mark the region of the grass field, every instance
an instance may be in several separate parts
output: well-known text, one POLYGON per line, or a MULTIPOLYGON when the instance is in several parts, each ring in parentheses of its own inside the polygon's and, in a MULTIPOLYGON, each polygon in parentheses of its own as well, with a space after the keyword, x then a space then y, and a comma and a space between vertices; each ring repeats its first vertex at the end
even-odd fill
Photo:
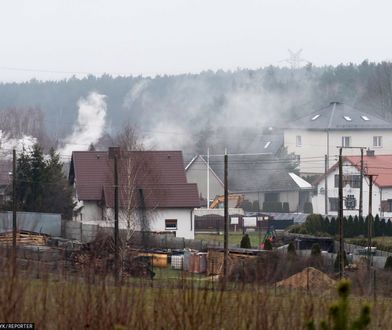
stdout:
MULTIPOLYGON (((213 233, 196 233, 195 235, 195 239, 199 240, 210 241, 215 241, 220 242, 223 247, 224 237, 223 233, 219 234, 213 233)), ((229 245, 232 246, 239 246, 241 240, 243 236, 242 232, 230 232, 229 235, 229 245)), ((250 232, 252 233, 248 233, 250 238, 252 248, 258 248, 260 239, 260 236, 258 232, 250 232)), ((262 232, 261 235, 261 241, 263 240, 265 233, 266 232, 262 232)))
MULTIPOLYGON (((166 285, 159 285, 160 281, 141 281, 124 282, 122 286, 115 287, 110 279, 90 277, 70 280, 60 279, 30 279, 3 275, 0 284, 0 319, 4 322, 34 322, 37 329, 114 329, 118 330, 131 329, 304 329, 306 322, 310 319, 320 320, 328 318, 328 307, 337 298, 335 293, 309 293, 298 291, 277 292, 272 289, 260 286, 237 286, 225 291, 211 289, 206 286, 189 286, 187 282, 183 287, 166 285)), ((392 321, 392 304, 390 299, 381 298, 371 303, 371 313, 372 323, 370 329, 388 329, 392 321)), ((352 296, 351 303, 350 318, 358 314, 361 305, 366 299, 352 296)))

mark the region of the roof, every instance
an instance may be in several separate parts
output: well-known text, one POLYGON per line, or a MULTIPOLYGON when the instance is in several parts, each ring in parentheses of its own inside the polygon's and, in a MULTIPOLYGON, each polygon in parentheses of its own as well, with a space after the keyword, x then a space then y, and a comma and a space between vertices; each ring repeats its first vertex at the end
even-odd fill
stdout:
MULTIPOLYGON (((133 207, 162 208, 191 208, 198 207, 200 203, 196 184, 189 184, 186 179, 181 151, 129 151, 122 154, 118 162, 120 208, 129 205, 133 207), (142 204, 142 194, 144 199, 142 204)), ((78 199, 86 201, 101 201, 108 207, 114 207, 113 160, 109 159, 108 152, 88 151, 78 151, 72 153, 72 157, 69 175, 70 184, 74 182, 78 199)))
MULTIPOLYGON (((233 193, 268 192, 299 191, 303 189, 288 171, 286 168, 286 163, 270 155, 249 155, 245 156, 229 156, 228 171, 229 190, 233 193)), ((210 165, 216 174, 223 180, 223 162, 213 161, 210 165)))
MULTIPOLYGON (((375 175, 373 180, 374 184, 381 188, 392 187, 392 155, 380 155, 370 156, 364 155, 363 159, 364 161, 364 173, 368 175, 375 175)), ((359 172, 361 169, 361 156, 344 156, 342 161, 347 161, 356 167, 359 172)), ((338 162, 331 167, 327 173, 327 177, 338 168, 338 162)), ((319 177, 315 183, 317 184, 326 177, 324 176, 319 177)))
POLYGON ((363 112, 343 103, 337 102, 331 102, 329 105, 291 122, 287 124, 285 128, 290 129, 324 130, 379 130, 392 129, 392 123, 385 120, 375 115, 363 112))

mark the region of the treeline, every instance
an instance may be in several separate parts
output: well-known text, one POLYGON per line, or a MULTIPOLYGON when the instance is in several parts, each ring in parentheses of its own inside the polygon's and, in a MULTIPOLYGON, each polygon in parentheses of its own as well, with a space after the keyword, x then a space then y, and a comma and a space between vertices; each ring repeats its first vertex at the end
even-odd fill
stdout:
MULTIPOLYGON (((310 214, 304 223, 293 227, 289 232, 319 236, 334 236, 338 234, 339 226, 337 219, 334 217, 330 218, 322 216, 318 214, 310 214)), ((368 236, 368 217, 360 217, 356 216, 352 217, 351 215, 348 217, 343 217, 343 225, 344 237, 349 238, 364 236, 368 236)), ((371 232, 373 236, 392 236, 392 222, 376 215, 373 220, 371 232)))
POLYGON ((233 71, 205 71, 198 74, 187 74, 171 76, 165 75, 152 78, 144 77, 113 77, 109 75, 98 77, 90 75, 82 79, 73 78, 64 80, 43 82, 35 80, 20 84, 10 83, 0 84, 0 112, 12 109, 34 109, 41 112, 43 116, 35 119, 33 125, 29 125, 29 129, 33 131, 40 127, 42 120, 46 130, 42 135, 51 137, 55 141, 67 135, 71 129, 77 117, 77 102, 82 97, 86 97, 91 90, 106 95, 108 113, 107 118, 109 124, 108 131, 115 134, 125 121, 131 122, 141 130, 144 135, 153 136, 155 132, 165 132, 157 142, 167 145, 173 142, 173 132, 183 134, 189 138, 176 139, 183 149, 190 153, 205 153, 208 146, 211 152, 219 151, 226 146, 232 151, 246 150, 257 135, 263 125, 273 126, 282 124, 281 119, 289 120, 313 111, 334 101, 344 102, 366 112, 375 113, 387 119, 392 119, 392 62, 372 63, 364 60, 360 65, 350 64, 346 65, 319 67, 310 65, 296 70, 271 66, 254 70, 244 69, 233 71))

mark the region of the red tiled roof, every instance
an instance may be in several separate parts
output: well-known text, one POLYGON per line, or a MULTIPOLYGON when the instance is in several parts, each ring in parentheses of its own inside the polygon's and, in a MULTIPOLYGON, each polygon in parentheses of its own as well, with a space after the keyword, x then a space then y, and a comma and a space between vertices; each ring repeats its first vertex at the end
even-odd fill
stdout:
MULTIPOLYGON (((382 187, 392 187, 392 155, 377 155, 373 156, 364 156, 364 175, 374 175, 373 181, 377 186, 382 187)), ((347 161, 353 164, 360 172, 360 166, 361 156, 344 156, 342 161, 347 161)), ((336 163, 328 170, 327 175, 333 172, 338 167, 338 163, 336 163)), ((321 175, 312 185, 317 185, 326 175, 321 175)))
MULTIPOLYGON (((125 207, 131 198, 132 207, 140 207, 140 189, 142 189, 146 207, 181 208, 198 207, 200 203, 196 184, 187 184, 181 151, 131 151, 118 161, 120 206, 125 207)), ((104 201, 108 207, 113 207, 114 194, 113 179, 113 160, 109 159, 107 152, 85 151, 87 152, 73 152, 70 171, 70 182, 75 183, 78 200, 104 201)))
MULTIPOLYGON (((382 187, 392 187, 392 155, 378 155, 374 156, 364 156, 364 173, 368 175, 374 175, 374 182, 377 186, 382 187)), ((360 156, 347 156, 343 158, 356 166, 359 171, 360 169, 360 156)))

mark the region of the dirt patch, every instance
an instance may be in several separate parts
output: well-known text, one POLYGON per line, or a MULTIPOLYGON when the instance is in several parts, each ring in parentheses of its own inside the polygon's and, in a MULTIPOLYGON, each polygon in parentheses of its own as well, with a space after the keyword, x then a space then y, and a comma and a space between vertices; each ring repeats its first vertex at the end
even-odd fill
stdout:
POLYGON ((307 267, 302 271, 284 280, 280 281, 276 283, 277 287, 294 288, 299 289, 322 290, 327 290, 331 289, 336 285, 336 281, 329 277, 328 275, 317 269, 312 267, 307 267))

